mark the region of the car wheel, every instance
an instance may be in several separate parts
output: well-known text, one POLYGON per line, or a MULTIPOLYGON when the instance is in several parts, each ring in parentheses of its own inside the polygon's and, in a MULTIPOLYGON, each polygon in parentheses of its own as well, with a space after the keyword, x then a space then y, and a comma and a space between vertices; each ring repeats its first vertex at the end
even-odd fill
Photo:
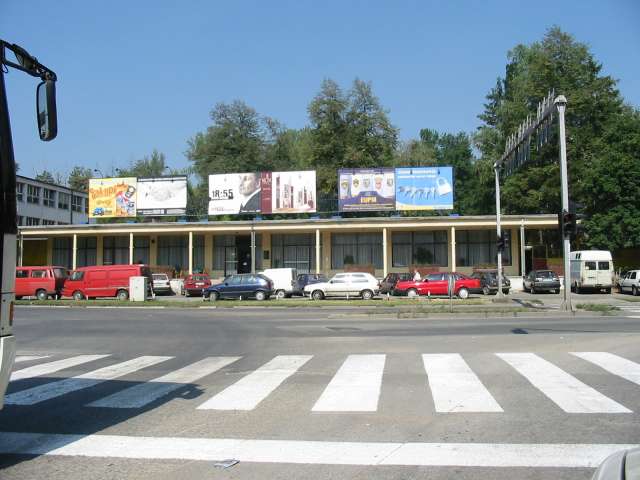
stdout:
POLYGON ((82 292, 80 291, 75 291, 72 296, 75 301, 80 301, 84 299, 84 296, 82 292))
POLYGON ((48 299, 48 295, 46 291, 42 289, 41 289, 36 292, 36 296, 38 300, 43 301, 48 299))
POLYGON ((119 290, 117 293, 117 299, 120 301, 125 301, 129 299, 129 295, 127 291, 125 290, 119 290))
POLYGON ((413 298, 420 296, 417 290, 412 288, 407 291, 407 296, 413 298))
POLYGON ((506 295, 508 295, 510 291, 509 289, 505 289, 507 290, 503 290, 503 293, 506 295))
POLYGON ((636 286, 633 286, 632 289, 632 295, 634 296, 638 296, 638 290, 636 286))
POLYGON ((530 288, 530 290, 529 290, 531 294, 535 294, 537 293, 535 287, 533 287, 533 284, 530 288))
POLYGON ((482 291, 484 295, 488 295, 490 294, 490 290, 488 286, 486 286, 486 285, 482 287, 482 291))
POLYGON ((276 299, 284 299, 286 296, 286 292, 282 289, 280 289, 275 292, 276 299))
POLYGON ((257 291, 255 295, 256 300, 261 301, 265 300, 266 298, 266 293, 263 291, 257 291))
POLYGON ((314 290, 311 295, 311 297, 315 300, 322 300, 324 297, 324 293, 320 290, 314 290))
POLYGON ((462 288, 461 287, 457 293, 457 296, 461 299, 466 299, 469 297, 469 293, 467 289, 463 287, 462 288))
POLYGON ((214 302, 219 300, 220 299, 220 295, 219 292, 213 291, 209 293, 209 300, 214 302))
POLYGON ((363 300, 368 300, 372 299, 374 295, 372 291, 370 290, 365 290, 361 292, 361 296, 363 300))
POLYGON ((606 288, 605 291, 606 294, 611 294, 611 288, 606 288))

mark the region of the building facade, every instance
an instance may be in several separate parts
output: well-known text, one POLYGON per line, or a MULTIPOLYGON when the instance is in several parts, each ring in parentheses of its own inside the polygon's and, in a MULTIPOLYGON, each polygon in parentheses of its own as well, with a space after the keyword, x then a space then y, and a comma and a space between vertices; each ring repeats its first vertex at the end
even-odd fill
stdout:
POLYGON ((88 220, 88 193, 74 190, 64 186, 49 183, 18 175, 16 181, 17 213, 19 226, 86 224, 88 220))
MULTIPOLYGON (((21 257, 24 264, 52 264, 74 269, 81 266, 138 263, 145 263, 156 269, 173 270, 177 275, 204 271, 217 278, 230 274, 257 271, 267 268, 292 267, 301 272, 322 272, 330 275, 341 271, 359 269, 368 270, 380 277, 390 272, 405 272, 415 268, 470 273, 476 268, 486 268, 496 264, 496 231, 495 216, 434 216, 430 217, 391 217, 271 220, 176 223, 129 223, 41 226, 24 226, 20 228, 21 257)), ((501 226, 507 237, 507 247, 502 257, 506 275, 515 276, 554 262, 556 253, 547 247, 552 236, 557 236, 557 215, 536 215, 514 216, 504 215, 501 226)))

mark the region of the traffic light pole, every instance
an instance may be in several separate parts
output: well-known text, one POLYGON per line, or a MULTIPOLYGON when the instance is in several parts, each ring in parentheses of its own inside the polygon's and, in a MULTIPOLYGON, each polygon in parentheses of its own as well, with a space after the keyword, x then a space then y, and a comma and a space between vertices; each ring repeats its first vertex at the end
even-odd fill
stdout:
MULTIPOLYGON (((562 211, 569 211, 568 179, 567 168, 566 136, 565 123, 565 111, 567 100, 562 94, 555 99, 554 104, 557 106, 559 125, 560 162, 561 184, 562 206, 562 211)), ((570 237, 567 233, 563 232, 563 257, 564 279, 564 293, 563 310, 572 311, 571 298, 571 285, 570 262, 570 237)))
MULTIPOLYGON (((494 167, 495 174, 496 196, 496 228, 497 238, 501 238, 501 222, 500 199, 500 193, 499 170, 500 167, 496 164, 494 167)), ((496 293, 498 299, 502 299, 504 295, 502 289, 502 252, 501 248, 497 248, 497 280, 498 284, 497 295, 496 293)))

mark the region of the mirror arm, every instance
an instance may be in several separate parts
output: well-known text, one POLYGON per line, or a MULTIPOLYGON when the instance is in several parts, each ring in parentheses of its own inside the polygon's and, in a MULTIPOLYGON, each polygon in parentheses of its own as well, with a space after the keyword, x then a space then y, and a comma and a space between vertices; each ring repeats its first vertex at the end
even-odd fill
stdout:
POLYGON ((41 78, 44 81, 49 80, 56 81, 58 76, 51 70, 37 61, 37 59, 29 54, 22 48, 15 44, 10 44, 4 41, 0 40, 0 53, 1 63, 26 73, 32 76, 41 78), (4 53, 4 48, 5 48, 13 52, 16 56, 20 56, 28 58, 30 62, 30 68, 12 62, 7 59, 4 53))

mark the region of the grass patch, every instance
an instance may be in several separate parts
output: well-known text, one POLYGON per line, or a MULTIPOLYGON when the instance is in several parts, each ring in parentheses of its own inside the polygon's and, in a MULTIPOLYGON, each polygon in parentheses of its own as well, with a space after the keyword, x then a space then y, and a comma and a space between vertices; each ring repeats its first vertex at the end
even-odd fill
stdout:
POLYGON ((581 303, 576 305, 576 308, 587 311, 596 312, 603 312, 603 313, 616 311, 621 310, 616 306, 608 304, 594 303, 581 303))

